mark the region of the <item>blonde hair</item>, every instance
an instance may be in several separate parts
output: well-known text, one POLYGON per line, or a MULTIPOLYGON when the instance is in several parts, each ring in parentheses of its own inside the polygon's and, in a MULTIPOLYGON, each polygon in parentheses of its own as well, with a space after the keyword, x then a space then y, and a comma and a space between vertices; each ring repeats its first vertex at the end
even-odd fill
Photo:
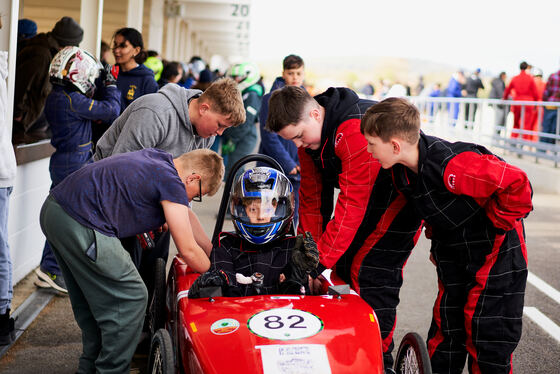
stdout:
POLYGON ((209 103, 211 106, 211 110, 221 115, 227 116, 228 120, 232 122, 233 127, 243 124, 246 120, 246 114, 241 93, 236 82, 230 78, 222 78, 215 81, 200 95, 200 103, 209 103))
POLYGON ((198 149, 183 154, 176 159, 180 162, 183 171, 186 175, 195 173, 201 175, 201 184, 207 188, 208 196, 213 196, 218 190, 224 175, 224 171, 225 169, 222 156, 209 149, 198 149))

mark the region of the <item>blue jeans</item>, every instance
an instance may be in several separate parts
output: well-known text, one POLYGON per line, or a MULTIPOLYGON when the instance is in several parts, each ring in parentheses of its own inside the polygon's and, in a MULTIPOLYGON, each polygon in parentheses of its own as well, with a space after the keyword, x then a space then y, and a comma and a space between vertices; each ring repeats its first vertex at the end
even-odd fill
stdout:
MULTIPOLYGON (((552 134, 556 134, 557 116, 557 109, 546 109, 545 107, 543 116, 542 127, 542 132, 552 134)), ((555 144, 555 140, 550 138, 544 137, 540 137, 540 142, 555 144)))
MULTIPOLYGON (((53 154, 51 157, 49 168, 51 180, 52 181, 51 190, 69 175, 83 166, 92 162, 91 144, 78 152, 58 153, 53 154)), ((40 264, 41 269, 55 275, 60 276, 61 272, 53 252, 48 242, 46 240, 44 247, 40 264)))
POLYGON ((10 308, 13 295, 12 278, 12 265, 10 253, 10 249, 8 243, 8 225, 9 197, 14 187, 8 187, 6 188, 0 188, 0 314, 5 314, 7 309, 10 308))

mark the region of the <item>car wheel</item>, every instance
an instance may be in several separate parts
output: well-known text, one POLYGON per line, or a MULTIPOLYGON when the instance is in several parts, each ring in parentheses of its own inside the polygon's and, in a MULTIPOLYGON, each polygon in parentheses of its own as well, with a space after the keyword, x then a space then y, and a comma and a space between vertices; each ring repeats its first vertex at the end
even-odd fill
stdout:
POLYGON ((148 373, 155 374, 171 374, 175 373, 175 368, 171 338, 168 331, 164 329, 159 329, 154 335, 151 342, 149 361, 148 373))
POLYGON ((148 319, 150 334, 150 336, 154 336, 155 332, 165 327, 166 317, 166 263, 162 258, 158 258, 155 263, 154 268, 154 280, 153 284, 154 288, 152 298, 151 298, 148 310, 148 319))
POLYGON ((398 350, 394 368, 396 373, 401 374, 432 374, 431 365, 427 348, 422 338, 416 333, 409 333, 404 336, 401 342, 398 350))

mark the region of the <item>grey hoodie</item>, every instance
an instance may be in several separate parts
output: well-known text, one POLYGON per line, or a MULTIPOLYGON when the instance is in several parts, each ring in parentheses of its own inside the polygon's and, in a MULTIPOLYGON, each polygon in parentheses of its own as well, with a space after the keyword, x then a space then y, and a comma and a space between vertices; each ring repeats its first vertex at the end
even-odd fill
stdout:
POLYGON ((156 93, 144 95, 130 104, 98 141, 94 158, 96 161, 116 154, 140 150, 147 148, 156 148, 171 153, 174 158, 195 149, 208 148, 213 144, 214 137, 205 139, 195 134, 189 117, 188 108, 189 100, 200 96, 202 92, 198 90, 189 90, 174 84, 167 84, 156 93))

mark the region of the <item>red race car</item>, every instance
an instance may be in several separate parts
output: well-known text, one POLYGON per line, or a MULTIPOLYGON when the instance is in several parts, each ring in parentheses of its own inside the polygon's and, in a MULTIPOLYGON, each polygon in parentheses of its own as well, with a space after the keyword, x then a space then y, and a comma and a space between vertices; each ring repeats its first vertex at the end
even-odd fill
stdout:
MULTIPOLYGON (((333 273, 320 295, 263 295, 240 297, 222 297, 219 288, 207 289, 205 297, 194 299, 187 298, 189 288, 200 274, 192 272, 180 258, 175 256, 165 283, 165 262, 159 259, 156 265, 154 290, 148 313, 152 335, 149 362, 149 373, 252 373, 259 374, 316 373, 320 374, 351 373, 385 374, 382 353, 382 343, 377 318, 371 307, 333 273)), ((398 351, 395 366, 396 373, 431 373, 429 358, 423 341, 416 333, 409 333, 404 338, 398 351)), ((224 193, 214 233, 215 240, 220 233, 229 194, 224 193)), ((226 184, 225 192, 231 190, 231 176, 226 184)), ((253 155, 239 163, 254 161, 253 155)), ((235 174, 235 166, 231 174, 235 174)))

